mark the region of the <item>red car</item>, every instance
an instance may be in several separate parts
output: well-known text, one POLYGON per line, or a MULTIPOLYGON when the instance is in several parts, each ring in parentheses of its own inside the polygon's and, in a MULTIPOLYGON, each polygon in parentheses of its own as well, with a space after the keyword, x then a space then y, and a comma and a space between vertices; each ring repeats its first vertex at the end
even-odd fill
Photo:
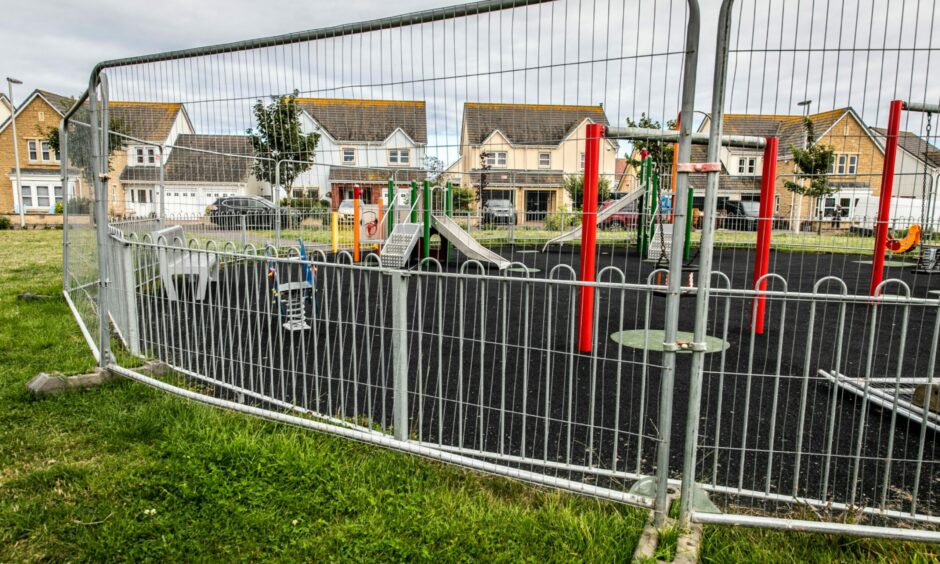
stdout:
MULTIPOLYGON (((603 229, 617 229, 636 228, 638 220, 637 206, 637 202, 632 202, 625 207, 606 218, 599 223, 599 227, 603 229)), ((616 203, 616 200, 609 200, 604 202, 598 211, 601 212, 616 203)))

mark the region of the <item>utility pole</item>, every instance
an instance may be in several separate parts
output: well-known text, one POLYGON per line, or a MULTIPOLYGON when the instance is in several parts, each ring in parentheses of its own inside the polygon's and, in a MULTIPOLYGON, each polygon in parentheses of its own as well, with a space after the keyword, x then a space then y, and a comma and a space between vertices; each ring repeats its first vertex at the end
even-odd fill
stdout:
POLYGON ((7 77, 8 88, 11 108, 11 116, 13 143, 15 164, 15 177, 17 186, 18 202, 18 208, 21 228, 25 228, 25 213, 21 179, 20 165, 18 151, 18 139, 16 125, 16 107, 13 101, 13 84, 21 85, 22 81, 11 77, 7 77))

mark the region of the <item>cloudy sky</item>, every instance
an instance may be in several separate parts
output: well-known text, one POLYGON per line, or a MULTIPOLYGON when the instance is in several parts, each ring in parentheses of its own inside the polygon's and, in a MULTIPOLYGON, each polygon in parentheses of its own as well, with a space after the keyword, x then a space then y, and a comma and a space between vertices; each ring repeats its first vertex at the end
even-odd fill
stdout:
MULTIPOLYGON (((662 121, 673 117, 678 109, 686 0, 560 0, 550 4, 401 31, 219 57, 201 63, 177 62, 110 72, 113 98, 185 102, 200 132, 236 132, 250 125, 250 100, 296 88, 309 95, 427 99, 430 144, 450 145, 459 126, 459 111, 464 101, 604 104, 612 123, 647 112, 662 121)), ((814 111, 853 105, 873 126, 885 122, 887 102, 896 97, 940 102, 936 55, 940 45, 934 0, 842 0, 738 0, 733 22, 728 111, 755 113, 797 113, 796 101, 812 98, 814 111)), ((0 51, 0 73, 23 80, 17 100, 37 87, 72 96, 84 90, 91 69, 98 61, 313 29, 452 5, 448 1, 306 0, 164 0, 150 5, 116 0, 86 0, 79 5, 63 0, 15 1, 5 7, 4 49, 0 51)), ((702 33, 696 109, 709 110, 718 0, 702 0, 702 33)), ((922 122, 904 124, 911 130, 923 129, 922 122)))

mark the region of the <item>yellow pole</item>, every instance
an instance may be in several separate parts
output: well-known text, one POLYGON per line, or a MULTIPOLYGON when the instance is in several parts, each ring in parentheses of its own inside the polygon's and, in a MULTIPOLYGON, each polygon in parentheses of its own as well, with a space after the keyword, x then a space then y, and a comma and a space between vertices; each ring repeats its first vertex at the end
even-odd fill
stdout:
POLYGON ((338 252, 338 212, 331 212, 331 235, 332 251, 334 255, 338 252))

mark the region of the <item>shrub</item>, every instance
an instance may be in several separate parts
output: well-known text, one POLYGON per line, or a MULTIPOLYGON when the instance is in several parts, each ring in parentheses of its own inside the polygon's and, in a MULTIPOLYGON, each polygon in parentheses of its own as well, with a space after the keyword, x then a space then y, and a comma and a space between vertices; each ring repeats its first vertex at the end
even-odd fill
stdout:
POLYGON ((11 228, 11 221, 9 217, 4 216, 0 216, 0 230, 7 230, 11 228))
POLYGON ((554 231, 559 231, 579 224, 581 219, 580 214, 576 212, 572 212, 566 208, 562 208, 557 211, 548 213, 545 217, 544 221, 544 225, 546 229, 554 231))
POLYGON ((62 202, 56 202, 55 205, 54 210, 55 214, 62 214, 63 212, 63 206, 62 202))

